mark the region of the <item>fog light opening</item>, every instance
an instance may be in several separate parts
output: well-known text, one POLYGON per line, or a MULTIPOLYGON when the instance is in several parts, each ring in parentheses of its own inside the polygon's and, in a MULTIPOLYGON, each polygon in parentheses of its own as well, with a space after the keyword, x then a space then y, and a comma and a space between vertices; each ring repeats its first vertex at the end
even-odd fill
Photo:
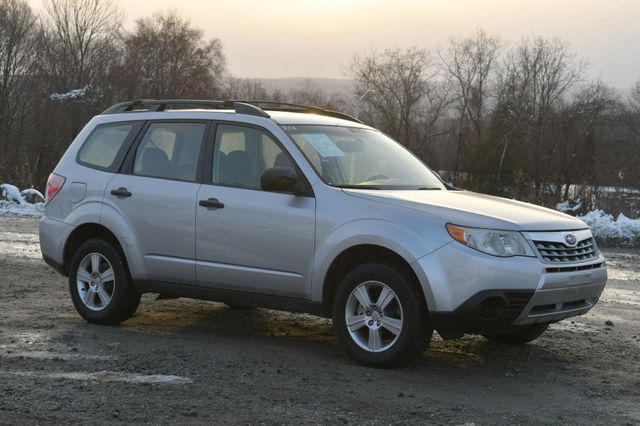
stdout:
POLYGON ((481 320, 488 321, 497 319, 500 315, 504 312, 506 304, 506 300, 501 297, 490 297, 481 303, 478 308, 478 315, 481 320))

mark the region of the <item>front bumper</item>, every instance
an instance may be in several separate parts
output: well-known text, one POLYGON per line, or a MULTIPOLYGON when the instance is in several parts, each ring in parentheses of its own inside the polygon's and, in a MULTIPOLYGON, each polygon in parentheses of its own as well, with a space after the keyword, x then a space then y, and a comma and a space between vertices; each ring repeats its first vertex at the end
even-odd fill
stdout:
POLYGON ((581 315, 589 311, 597 302, 604 288, 607 279, 605 264, 601 263, 599 267, 592 269, 587 273, 578 274, 574 272, 568 273, 563 277, 543 275, 544 280, 542 287, 536 290, 531 299, 518 318, 514 321, 513 325, 526 325, 536 323, 558 321, 569 317, 581 315), (576 285, 575 281, 584 281, 576 285))
POLYGON ((545 264, 537 258, 525 257, 500 258, 484 254, 457 243, 453 242, 416 261, 413 265, 424 290, 433 326, 445 337, 457 337, 463 333, 509 331, 532 323, 553 322, 586 313, 595 305, 606 283, 607 275, 604 258, 601 254, 596 258, 586 262, 557 265, 545 264))

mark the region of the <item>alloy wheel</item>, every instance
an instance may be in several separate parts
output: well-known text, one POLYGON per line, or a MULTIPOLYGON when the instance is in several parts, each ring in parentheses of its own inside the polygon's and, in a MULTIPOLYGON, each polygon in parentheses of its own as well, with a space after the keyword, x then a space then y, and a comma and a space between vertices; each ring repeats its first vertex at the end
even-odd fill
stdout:
POLYGON ((114 270, 106 257, 99 253, 90 253, 83 258, 79 265, 76 277, 78 294, 84 305, 88 308, 94 311, 99 311, 107 307, 113 297, 116 284, 114 270))
POLYGON ((401 333, 403 326, 403 315, 402 306, 396 293, 387 285, 378 281, 367 281, 356 286, 347 299, 345 310, 345 320, 348 331, 354 342, 363 349, 370 352, 382 352, 392 347, 401 333))

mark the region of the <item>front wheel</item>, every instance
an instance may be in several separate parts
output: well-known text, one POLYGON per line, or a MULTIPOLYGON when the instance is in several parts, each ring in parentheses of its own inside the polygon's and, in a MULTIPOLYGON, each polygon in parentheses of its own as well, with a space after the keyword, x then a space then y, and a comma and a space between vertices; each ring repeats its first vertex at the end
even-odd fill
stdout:
POLYGON ((69 287, 73 303, 79 314, 86 320, 92 323, 108 325, 115 325, 129 318, 136 310, 140 300, 141 294, 133 288, 126 270, 124 260, 119 253, 109 242, 99 239, 91 239, 82 244, 76 251, 71 262, 69 273, 69 287))
POLYGON ((411 361, 422 352, 432 336, 433 330, 428 324, 427 312, 421 291, 402 270, 386 263, 372 262, 358 266, 345 276, 339 285, 333 307, 333 322, 337 337, 350 356, 360 363, 374 367, 394 367, 406 364, 411 361))
POLYGON ((497 334, 483 334, 484 337, 490 340, 513 345, 520 345, 528 343, 540 337, 547 329, 549 325, 548 323, 541 323, 539 324, 534 324, 526 326, 514 332, 497 334))

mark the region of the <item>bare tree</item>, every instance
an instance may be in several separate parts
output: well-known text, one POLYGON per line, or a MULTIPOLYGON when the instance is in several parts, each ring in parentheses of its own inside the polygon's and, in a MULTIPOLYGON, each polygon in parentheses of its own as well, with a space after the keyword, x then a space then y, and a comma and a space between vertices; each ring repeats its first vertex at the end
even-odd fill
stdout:
POLYGON ((634 143, 636 146, 640 146, 640 81, 638 81, 633 87, 627 103, 627 108, 626 121, 627 125, 631 131, 634 136, 634 143))
POLYGON ((125 42, 126 50, 125 68, 131 77, 127 85, 129 97, 151 97, 162 98, 215 97, 223 90, 222 81, 226 64, 221 41, 217 39, 205 41, 201 30, 194 28, 176 12, 168 12, 164 14, 158 13, 149 18, 139 19, 136 23, 136 29, 133 34, 128 35, 125 42))
MULTIPOLYGON (((619 103, 612 89, 604 84, 601 80, 597 80, 580 86, 569 102, 563 103, 557 110, 557 118, 553 121, 556 123, 548 133, 548 143, 553 154, 549 156, 549 164, 553 173, 549 176, 555 179, 556 186, 555 191, 559 201, 569 199, 571 185, 582 185, 583 191, 588 189, 592 190, 601 184, 601 180, 607 172, 602 173, 602 168, 607 164, 612 165, 606 147, 610 144, 609 135, 613 132, 610 126, 611 118, 619 114, 619 103)), ((580 197, 586 208, 590 198, 584 194, 580 197)))
POLYGON ((231 76, 224 77, 223 84, 222 94, 225 99, 257 100, 270 100, 272 95, 270 94, 268 90, 261 81, 247 78, 243 79, 231 76))
POLYGON ((433 120, 434 113, 438 118, 442 111, 436 99, 433 82, 437 79, 438 72, 428 52, 421 49, 413 48, 408 50, 394 49, 386 50, 382 52, 373 51, 366 55, 355 55, 348 71, 355 82, 355 97, 363 97, 365 119, 378 125, 386 132, 403 142, 407 147, 417 148, 423 140, 418 129, 421 117, 425 116, 423 108, 432 104, 436 105, 436 110, 430 112, 433 120))
POLYGON ((470 123, 473 129, 473 138, 476 142, 481 139, 484 125, 487 105, 490 92, 490 80, 500 51, 501 43, 499 37, 487 35, 484 31, 478 30, 472 35, 465 38, 451 38, 444 52, 440 51, 440 57, 451 87, 458 121, 456 154, 453 173, 455 177, 460 166, 463 151, 468 148, 464 142, 470 140, 467 136, 467 123, 470 123))
POLYGON ((106 0, 47 0, 44 9, 43 22, 46 38, 46 70, 53 79, 57 90, 66 91, 92 84, 99 84, 113 65, 116 47, 121 37, 121 33, 123 16, 113 2, 106 0))
MULTIPOLYGON (((546 143, 553 125, 553 118, 559 104, 582 79, 586 63, 578 61, 567 43, 562 40, 539 38, 533 39, 525 39, 507 55, 500 70, 498 88, 500 105, 495 110, 502 113, 499 120, 502 131, 503 160, 509 144, 516 140, 526 145, 526 163, 524 167, 535 184, 536 201, 541 201, 541 189, 549 178, 545 168, 550 152, 546 143)), ((500 173, 503 161, 501 160, 497 173, 500 173)))
POLYGON ((0 0, 0 172, 13 175, 14 171, 10 165, 15 163, 24 137, 23 131, 26 117, 29 107, 27 100, 28 90, 33 74, 33 66, 36 55, 37 42, 35 28, 36 18, 27 3, 21 0, 0 0))
POLYGON ((321 90, 308 79, 307 79, 298 87, 290 90, 288 96, 288 101, 290 102, 313 106, 324 107, 328 107, 328 101, 326 93, 321 90))

